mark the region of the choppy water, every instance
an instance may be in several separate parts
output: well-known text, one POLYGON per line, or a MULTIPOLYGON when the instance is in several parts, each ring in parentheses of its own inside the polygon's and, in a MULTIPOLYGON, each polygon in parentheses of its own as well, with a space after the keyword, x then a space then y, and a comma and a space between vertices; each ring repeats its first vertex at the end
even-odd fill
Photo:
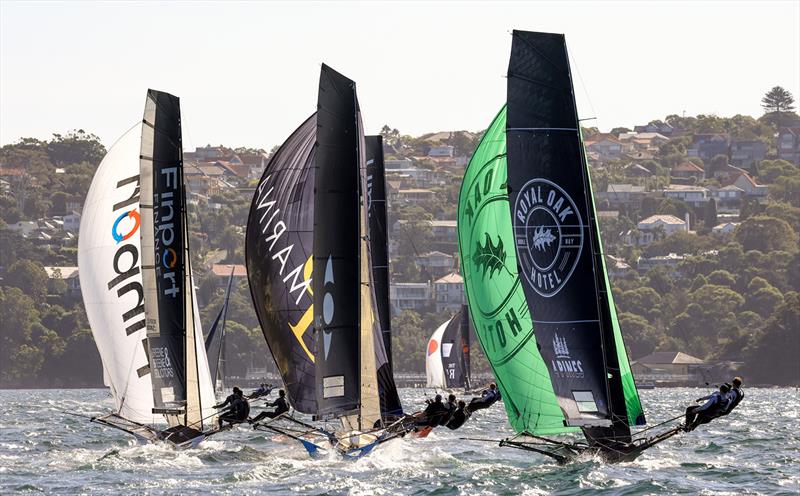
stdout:
MULTIPOLYGON (((649 451, 634 462, 610 466, 592 458, 560 467, 543 456, 481 442, 463 440, 459 437, 502 437, 511 434, 502 406, 479 412, 459 431, 437 429, 426 439, 400 439, 381 446, 368 456, 355 462, 336 459, 311 460, 298 444, 242 428, 212 438, 193 450, 178 452, 160 445, 136 446, 125 434, 58 412, 62 410, 90 414, 109 410, 112 404, 105 390, 66 390, 0 391, 0 494, 19 492, 43 492, 53 494, 98 493, 175 494, 207 493, 220 494, 405 494, 416 495, 481 494, 576 494, 589 492, 601 494, 797 494, 800 490, 800 437, 797 432, 800 397, 796 389, 747 389, 747 396, 737 411, 721 421, 702 427, 692 433, 679 435, 649 451)), ((641 391, 650 424, 674 416, 701 393, 697 389, 661 389, 641 391)), ((421 406, 422 390, 402 390, 405 406, 421 406)))

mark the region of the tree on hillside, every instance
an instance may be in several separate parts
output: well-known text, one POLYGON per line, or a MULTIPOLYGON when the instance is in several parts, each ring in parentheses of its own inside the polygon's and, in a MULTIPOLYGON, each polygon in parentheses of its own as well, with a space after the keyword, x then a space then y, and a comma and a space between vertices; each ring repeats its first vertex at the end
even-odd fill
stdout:
POLYGON ((773 384, 797 384, 800 380, 800 368, 797 363, 797 358, 800 353, 800 339, 798 339, 798 329, 800 329, 800 294, 793 292, 785 294, 785 301, 779 306, 760 332, 755 335, 746 354, 750 358, 751 373, 755 381, 773 384))
POLYGON ((784 220, 763 215, 758 215, 749 218, 740 224, 735 231, 735 238, 742 246, 745 251, 756 250, 767 253, 775 251, 786 251, 791 252, 796 250, 797 242, 797 235, 791 226, 784 220))
POLYGON ((41 264, 25 259, 20 259, 9 267, 5 280, 5 284, 18 288, 27 295, 31 297, 38 305, 46 302, 48 276, 41 264))
POLYGON ((794 110, 794 99, 789 91, 779 86, 775 86, 765 94, 761 101, 764 109, 766 113, 779 112, 790 112, 794 110))

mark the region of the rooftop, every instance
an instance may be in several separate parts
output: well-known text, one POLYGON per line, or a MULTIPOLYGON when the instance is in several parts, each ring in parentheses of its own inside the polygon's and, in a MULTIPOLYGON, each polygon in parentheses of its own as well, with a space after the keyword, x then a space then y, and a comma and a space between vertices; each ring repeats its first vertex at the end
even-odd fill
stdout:
POLYGON ((463 277, 459 274, 455 273, 451 273, 440 278, 433 282, 435 283, 442 284, 463 284, 463 277))
POLYGON ((666 352, 654 352, 635 361, 644 364, 704 364, 703 360, 693 356, 681 352, 670 351, 666 352))
POLYGON ((234 277, 247 277, 247 272, 245 266, 240 264, 233 265, 231 264, 215 264, 211 266, 211 271, 217 276, 222 277, 226 277, 230 276, 232 268, 234 277))
POLYGON ((655 215, 645 218, 638 223, 640 224, 653 224, 659 222, 672 225, 685 225, 685 221, 675 216, 671 215, 655 215))

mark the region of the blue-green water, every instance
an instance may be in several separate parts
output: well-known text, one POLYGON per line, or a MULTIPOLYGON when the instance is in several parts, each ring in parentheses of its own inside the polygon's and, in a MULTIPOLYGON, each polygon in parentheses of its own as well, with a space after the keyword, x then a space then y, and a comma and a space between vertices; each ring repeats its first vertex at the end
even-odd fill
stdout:
MULTIPOLYGON (((89 414, 109 411, 112 404, 105 390, 66 390, 0 391, 0 494, 37 491, 50 494, 121 493, 146 494, 336 494, 375 495, 522 494, 797 494, 800 490, 800 437, 797 432, 800 397, 796 389, 746 389, 747 395, 741 406, 728 417, 672 439, 648 451, 633 463, 609 465, 590 458, 561 467, 541 456, 492 444, 463 440, 459 437, 499 438, 511 434, 501 405, 478 413, 459 431, 436 429, 427 439, 400 439, 383 445, 356 463, 333 458, 313 461, 298 444, 242 428, 212 438, 197 449, 178 452, 161 445, 135 446, 125 434, 64 414, 60 410, 89 414)), ((641 391, 650 425, 673 416, 703 392, 696 389, 660 389, 641 391)), ((400 392, 407 408, 421 407, 424 391, 408 389, 400 392)))

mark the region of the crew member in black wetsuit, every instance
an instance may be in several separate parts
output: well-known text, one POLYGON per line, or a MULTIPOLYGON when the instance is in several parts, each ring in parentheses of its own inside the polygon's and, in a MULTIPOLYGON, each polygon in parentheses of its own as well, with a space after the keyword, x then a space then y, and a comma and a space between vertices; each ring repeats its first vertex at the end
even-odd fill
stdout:
POLYGON ((471 414, 466 407, 466 403, 462 400, 459 400, 457 408, 446 425, 446 427, 452 430, 455 430, 462 426, 470 416, 471 414))
POLYGON ((727 409, 728 405, 728 394, 731 388, 729 384, 722 384, 719 390, 707 396, 697 399, 696 402, 706 401, 702 406, 691 406, 686 409, 686 413, 685 422, 683 428, 686 432, 694 430, 699 425, 707 423, 714 419, 727 409))
POLYGON ((229 405, 226 411, 218 416, 219 428, 222 429, 225 421, 231 425, 245 421, 249 415, 250 407, 248 402, 241 390, 237 387, 233 387, 233 394, 229 395, 223 403, 214 406, 215 409, 219 409, 229 405))
POLYGON ((443 404, 441 395, 437 394, 433 401, 428 400, 428 405, 423 412, 423 414, 417 424, 419 426, 425 426, 436 427, 441 421, 441 419, 449 414, 447 407, 443 404))
POLYGON ((458 407, 456 400, 456 396, 453 394, 449 394, 448 401, 444 405, 446 410, 446 414, 442 415, 438 425, 442 426, 447 425, 456 411, 458 407))
POLYGON ((279 392, 279 396, 274 402, 267 402, 265 406, 272 407, 272 406, 276 407, 274 411, 266 411, 262 412, 254 418, 248 421, 251 423, 255 423, 266 418, 270 418, 272 419, 280 415, 289 411, 289 405, 285 397, 285 391, 281 389, 279 392))
POLYGON ((724 416, 728 414, 735 409, 742 400, 744 396, 744 393, 741 387, 742 385, 742 381, 741 377, 736 376, 732 381, 732 386, 731 390, 727 393, 727 405, 725 409, 720 414, 720 416, 724 416))
POLYGON ((489 408, 502 397, 495 383, 491 383, 488 390, 483 391, 481 397, 477 397, 472 399, 467 407, 470 412, 474 412, 478 410, 489 408))
POLYGON ((255 399, 264 396, 268 396, 273 389, 273 387, 263 382, 258 389, 250 393, 247 397, 249 399, 255 399))

